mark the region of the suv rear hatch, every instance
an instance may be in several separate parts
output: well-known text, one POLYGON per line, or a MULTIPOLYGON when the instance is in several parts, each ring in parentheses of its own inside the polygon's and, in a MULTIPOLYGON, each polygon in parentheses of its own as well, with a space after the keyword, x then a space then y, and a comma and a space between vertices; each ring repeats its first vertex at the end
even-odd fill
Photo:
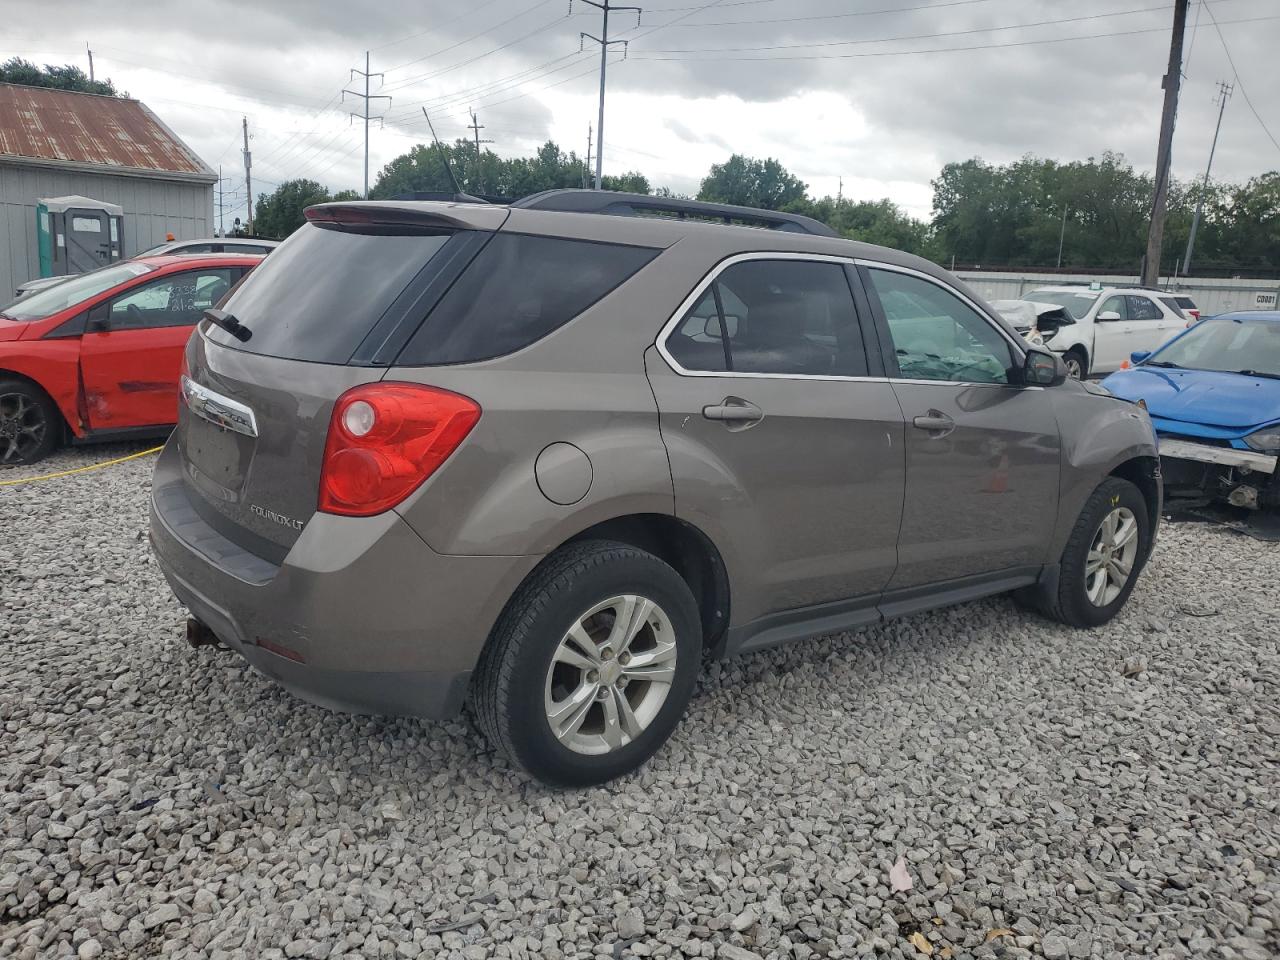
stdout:
POLYGON ((378 380, 434 304, 508 215, 506 209, 465 205, 369 204, 312 207, 305 224, 231 292, 221 308, 249 332, 247 341, 206 319, 188 344, 182 406, 176 433, 189 500, 204 521, 239 547, 280 564, 317 508, 325 443, 334 403, 348 388, 378 380))

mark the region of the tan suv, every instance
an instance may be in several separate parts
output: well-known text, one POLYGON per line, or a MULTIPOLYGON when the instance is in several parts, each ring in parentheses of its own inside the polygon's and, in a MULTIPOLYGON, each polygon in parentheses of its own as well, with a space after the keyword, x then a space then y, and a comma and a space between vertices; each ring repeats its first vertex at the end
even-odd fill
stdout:
POLYGON ((666 741, 687 707, 703 656, 724 657, 1010 590, 1073 626, 1101 625, 1123 606, 1155 541, 1161 493, 1154 434, 1145 411, 1090 384, 1067 381, 1061 359, 1029 347, 962 283, 929 261, 841 238, 805 217, 603 192, 555 191, 508 206, 430 202, 324 204, 200 326, 187 348, 181 422, 155 468, 151 538, 162 569, 190 613, 193 642, 220 641, 301 697, 339 709, 446 718, 468 705, 483 731, 517 764, 552 784, 595 784, 636 768, 666 741))

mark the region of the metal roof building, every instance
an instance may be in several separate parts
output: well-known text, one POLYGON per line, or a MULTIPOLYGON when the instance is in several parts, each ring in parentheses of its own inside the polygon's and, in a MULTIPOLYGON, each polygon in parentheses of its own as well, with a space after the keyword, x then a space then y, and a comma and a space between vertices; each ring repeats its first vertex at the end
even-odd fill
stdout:
POLYGON ((123 207, 122 236, 116 239, 126 258, 164 241, 168 233, 179 239, 209 236, 213 219, 213 189, 218 176, 152 112, 138 100, 0 83, 0 304, 8 299, 16 285, 39 275, 36 209, 39 199, 78 194, 123 207))

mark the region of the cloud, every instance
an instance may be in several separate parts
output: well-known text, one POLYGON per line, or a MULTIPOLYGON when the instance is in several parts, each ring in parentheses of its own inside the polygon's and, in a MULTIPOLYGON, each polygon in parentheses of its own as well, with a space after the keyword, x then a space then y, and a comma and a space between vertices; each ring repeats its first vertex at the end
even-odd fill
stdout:
MULTIPOLYGON (((820 194, 838 190, 860 198, 890 197, 917 215, 929 215, 932 179, 944 163, 976 156, 1003 163, 1030 152, 1068 162, 1118 149, 1140 168, 1153 167, 1169 38, 1170 4, 1147 10, 1033 0, 786 0, 722 0, 709 6, 689 0, 657 0, 640 18, 614 14, 610 36, 631 42, 610 56, 604 159, 607 170, 639 169, 656 184, 692 193, 709 166, 735 152, 776 157, 820 194)), ((249 117, 256 191, 297 175, 318 179, 335 189, 360 185, 364 126, 346 115, 362 102, 340 91, 364 87, 350 72, 370 52, 373 92, 394 98, 371 104, 387 123, 370 131, 370 179, 392 157, 429 137, 420 109, 427 107, 443 140, 466 135, 473 108, 500 155, 526 154, 548 137, 581 154, 596 116, 599 52, 580 32, 600 33, 599 12, 579 3, 568 16, 564 0, 389 0, 373 5, 334 0, 207 0, 198 6, 138 0, 126 6, 65 0, 55 3, 10 5, 1 55, 20 54, 36 61, 85 63, 80 37, 94 47, 97 72, 146 102, 210 164, 223 164, 229 202, 244 202, 239 172, 240 117, 249 117), (55 24, 75 23, 77 41, 68 41, 55 24)), ((1205 14, 1188 30, 1186 76, 1173 153, 1175 176, 1201 175, 1216 116, 1212 98, 1217 80, 1233 78, 1221 42, 1205 14)), ((1280 137, 1272 92, 1280 88, 1280 19, 1242 21, 1277 15, 1274 0, 1217 0, 1212 8, 1255 105, 1280 137)), ((1237 94, 1228 106, 1213 174, 1237 181, 1280 166, 1280 155, 1237 94)))

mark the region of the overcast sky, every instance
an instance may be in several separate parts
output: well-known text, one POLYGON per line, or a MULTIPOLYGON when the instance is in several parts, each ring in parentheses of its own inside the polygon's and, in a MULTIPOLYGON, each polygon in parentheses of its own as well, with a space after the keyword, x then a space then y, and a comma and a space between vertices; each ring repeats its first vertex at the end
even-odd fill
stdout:
MULTIPOLYGON (((777 158, 818 196, 838 191, 856 199, 890 198, 918 217, 930 216, 931 181, 944 163, 976 156, 1002 163, 1028 153, 1069 161, 1120 150, 1140 169, 1154 165, 1173 0, 655 0, 637 20, 634 12, 614 12, 609 35, 632 40, 625 61, 619 47, 610 60, 605 135, 605 172, 640 169, 653 184, 692 194, 710 165, 734 152, 777 158)), ((600 12, 580 1, 538 0, 270 0, 205 0, 198 4, 133 0, 127 4, 5 0, 0 55, 87 66, 86 42, 93 48, 96 73, 145 102, 211 166, 222 165, 230 217, 245 212, 239 119, 249 118, 256 194, 293 177, 312 177, 335 190, 362 185, 363 124, 346 117, 361 101, 340 102, 342 87, 364 88, 350 73, 371 50, 374 91, 394 98, 372 104, 388 121, 370 130, 370 183, 381 166, 427 136, 421 108, 427 106, 443 140, 470 134, 468 110, 475 108, 495 151, 504 156, 526 155, 548 138, 582 154, 596 116, 599 54, 592 42, 580 53, 579 31, 600 33, 600 12)), ((1262 126, 1280 140, 1280 4, 1275 0, 1208 0, 1191 4, 1185 74, 1173 156, 1175 175, 1188 179, 1203 172, 1216 115, 1216 83, 1238 78, 1236 94, 1228 103, 1213 176, 1238 181, 1280 167, 1280 150, 1262 126), (1256 119, 1238 87, 1243 87, 1262 118, 1256 119)))

